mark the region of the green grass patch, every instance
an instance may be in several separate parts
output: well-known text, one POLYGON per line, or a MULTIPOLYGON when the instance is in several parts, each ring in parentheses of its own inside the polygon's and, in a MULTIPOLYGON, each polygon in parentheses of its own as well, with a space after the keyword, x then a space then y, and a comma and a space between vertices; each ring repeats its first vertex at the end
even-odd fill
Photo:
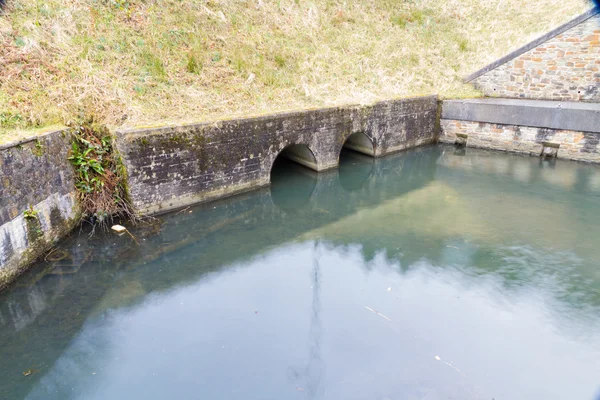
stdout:
POLYGON ((384 99, 435 93, 447 97, 477 95, 473 88, 463 83, 463 77, 587 9, 590 5, 584 0, 527 0, 505 0, 500 8, 497 1, 447 0, 432 1, 360 0, 313 0, 309 2, 290 0, 165 0, 160 2, 140 0, 8 0, 0 25, 0 140, 21 135, 17 131, 73 121, 81 115, 95 115, 98 122, 109 127, 143 125, 172 121, 203 120, 310 107, 372 102, 384 99))
POLYGON ((105 127, 96 123, 91 119, 87 119, 71 128, 72 146, 68 158, 75 170, 75 184, 82 209, 82 217, 91 223, 107 229, 114 217, 123 217, 136 220, 127 197, 124 172, 119 159, 113 147, 113 139, 105 127))

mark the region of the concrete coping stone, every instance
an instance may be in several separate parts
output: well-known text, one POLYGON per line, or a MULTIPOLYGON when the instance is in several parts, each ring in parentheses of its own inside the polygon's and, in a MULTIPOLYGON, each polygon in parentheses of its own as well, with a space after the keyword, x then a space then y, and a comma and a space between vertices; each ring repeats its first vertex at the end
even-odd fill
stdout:
POLYGON ((40 140, 44 138, 58 133, 64 132, 68 129, 66 128, 59 128, 50 130, 46 132, 28 136, 17 140, 2 144, 0 144, 0 150, 6 150, 12 148, 17 147, 24 144, 38 140, 40 140))
POLYGON ((442 103, 442 119, 455 120, 460 120, 510 125, 536 127, 560 130, 600 133, 600 103, 591 103, 509 99, 488 98, 488 99, 448 100, 442 103))
POLYGON ((123 137, 134 138, 151 135, 158 135, 179 132, 185 132, 196 128, 207 127, 221 127, 228 124, 240 124, 246 122, 291 118, 303 115, 308 115, 318 113, 325 113, 337 110, 342 111, 367 109, 385 105, 391 105, 397 102, 404 101, 438 101, 438 94, 431 95, 421 95, 404 97, 390 98, 362 104, 358 103, 337 105, 320 107, 312 107, 263 113, 229 117, 206 121, 175 123, 168 123, 156 125, 127 127, 122 127, 114 131, 118 137, 123 137))

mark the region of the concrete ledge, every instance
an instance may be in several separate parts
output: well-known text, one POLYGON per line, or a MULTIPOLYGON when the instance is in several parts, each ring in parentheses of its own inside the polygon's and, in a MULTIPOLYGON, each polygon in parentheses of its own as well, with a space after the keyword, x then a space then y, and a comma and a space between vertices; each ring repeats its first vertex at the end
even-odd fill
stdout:
POLYGON ((470 99, 468 100, 456 100, 444 101, 442 107, 442 119, 481 122, 497 124, 523 126, 574 131, 600 133, 600 104, 533 100, 499 99, 470 99))

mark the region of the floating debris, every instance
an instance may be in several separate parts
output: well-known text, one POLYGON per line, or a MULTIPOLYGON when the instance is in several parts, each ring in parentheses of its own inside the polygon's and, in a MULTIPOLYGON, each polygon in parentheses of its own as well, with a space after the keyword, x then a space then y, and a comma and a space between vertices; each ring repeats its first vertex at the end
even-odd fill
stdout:
POLYGON ((38 370, 33 368, 31 368, 27 370, 21 373, 26 377, 38 372, 38 370))
POLYGON ((128 230, 123 226, 117 224, 112 226, 111 229, 117 233, 123 233, 128 230))
POLYGON ((124 226, 118 225, 114 225, 110 228, 114 231, 120 235, 126 233, 131 237, 138 246, 140 245, 138 241, 134 235, 126 228, 124 226))
POLYGON ((130 236, 139 247, 140 245, 140 244, 136 238, 130 231, 126 229, 126 234, 127 232, 130 236))
POLYGON ((391 319, 375 310, 367 306, 364 306, 366 309, 384 318, 389 321, 391 321, 391 319))

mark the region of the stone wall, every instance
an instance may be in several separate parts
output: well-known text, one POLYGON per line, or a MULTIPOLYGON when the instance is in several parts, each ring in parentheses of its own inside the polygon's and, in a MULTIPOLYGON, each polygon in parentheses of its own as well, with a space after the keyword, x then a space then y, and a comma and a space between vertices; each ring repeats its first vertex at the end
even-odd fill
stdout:
POLYGON ((68 152, 70 148, 70 137, 65 131, 55 131, 38 137, 0 147, 0 290, 12 280, 34 260, 70 231, 79 221, 79 210, 77 205, 72 166, 68 160, 68 152), (26 217, 25 210, 31 210, 26 217))
POLYGON ((592 10, 524 47, 514 52, 468 77, 467 81, 471 82, 487 96, 515 98, 600 102, 600 15, 597 10, 592 10))
POLYGON ((466 146, 529 154, 540 157, 545 147, 551 151, 556 151, 557 158, 591 162, 600 162, 600 134, 596 133, 523 126, 498 124, 482 122, 441 119, 442 134, 439 142, 448 143, 464 142, 466 146))
MULTIPOLYGON (((314 157, 314 161, 305 163, 319 171, 337 167, 341 147, 352 134, 363 133, 372 141, 374 156, 380 156, 404 149, 436 141, 437 96, 417 98, 387 101, 368 106, 353 106, 302 111, 184 126, 129 130, 117 132, 117 145, 127 170, 129 193, 135 208, 142 213, 157 213, 263 186, 269 183, 272 164, 280 153, 294 145, 305 145, 314 157)), ((306 157, 302 152, 295 151, 293 156, 306 157)))

